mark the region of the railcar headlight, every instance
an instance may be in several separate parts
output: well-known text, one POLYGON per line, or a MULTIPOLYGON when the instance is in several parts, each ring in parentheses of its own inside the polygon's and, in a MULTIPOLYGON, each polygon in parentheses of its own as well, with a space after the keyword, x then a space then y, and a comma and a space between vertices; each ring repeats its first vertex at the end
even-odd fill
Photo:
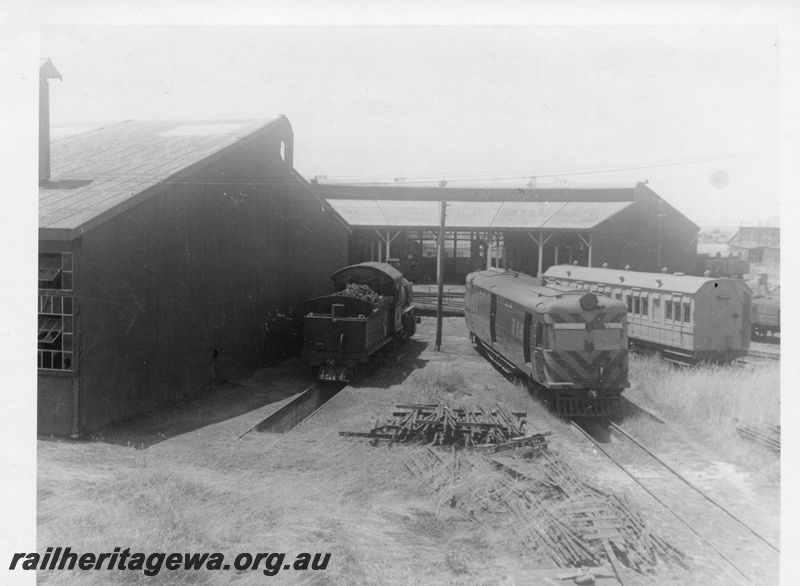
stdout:
POLYGON ((592 293, 587 293, 581 297, 580 301, 580 305, 583 310, 588 311, 592 310, 596 308, 598 304, 598 300, 597 296, 592 293))

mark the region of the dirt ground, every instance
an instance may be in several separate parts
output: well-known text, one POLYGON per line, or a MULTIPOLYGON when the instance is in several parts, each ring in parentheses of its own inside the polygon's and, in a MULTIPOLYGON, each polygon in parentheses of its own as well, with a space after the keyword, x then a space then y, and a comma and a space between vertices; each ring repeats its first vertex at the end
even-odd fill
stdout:
MULTIPOLYGON (((142 454, 219 470, 224 477, 228 464, 216 454, 247 450, 258 453, 265 464, 272 454, 289 448, 314 469, 313 450, 306 457, 298 449, 344 442, 365 443, 355 438, 341 439, 338 431, 368 431, 378 419, 387 418, 395 404, 415 399, 406 384, 409 378, 445 367, 461 374, 462 387, 451 394, 459 401, 479 401, 496 398, 495 390, 507 382, 471 345, 463 318, 446 318, 441 351, 434 348, 436 318, 424 318, 414 339, 387 357, 384 366, 368 378, 344 388, 339 394, 288 434, 247 432, 312 383, 303 373, 302 366, 297 360, 218 387, 212 393, 195 401, 184 403, 164 412, 104 431, 94 441, 141 448, 142 454)), ((627 464, 637 477, 703 534, 713 547, 617 468, 586 439, 566 425, 529 412, 529 429, 554 430, 550 445, 575 471, 602 490, 625 493, 641 510, 652 530, 692 558, 689 570, 664 566, 657 577, 645 577, 628 572, 625 584, 705 584, 714 585, 747 583, 724 558, 731 560, 759 585, 778 584, 778 555, 754 535, 718 511, 711 503, 688 490, 652 461, 628 454, 627 464)), ((778 489, 767 490, 745 470, 723 460, 693 439, 692 432, 669 420, 654 447, 669 464, 772 543, 779 544, 780 510, 778 489)), ((511 571, 524 567, 524 562, 494 560, 490 580, 482 575, 480 583, 515 584, 511 571)), ((40 450, 40 474, 48 475, 51 463, 57 459, 57 443, 40 450)), ((626 455, 619 442, 611 442, 608 449, 626 455)), ((451 583, 470 583, 467 577, 451 583)))

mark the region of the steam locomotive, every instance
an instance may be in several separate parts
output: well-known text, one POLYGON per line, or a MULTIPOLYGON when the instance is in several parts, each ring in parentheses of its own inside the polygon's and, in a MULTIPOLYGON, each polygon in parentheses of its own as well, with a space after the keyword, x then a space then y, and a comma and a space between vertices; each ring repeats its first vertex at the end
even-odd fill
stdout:
POLYGON ((309 366, 321 380, 350 381, 355 380, 376 354, 387 346, 401 344, 415 334, 417 321, 414 315, 412 286, 398 271, 387 263, 366 262, 341 269, 331 276, 334 286, 334 293, 307 301, 304 322, 304 338, 303 355, 309 366))

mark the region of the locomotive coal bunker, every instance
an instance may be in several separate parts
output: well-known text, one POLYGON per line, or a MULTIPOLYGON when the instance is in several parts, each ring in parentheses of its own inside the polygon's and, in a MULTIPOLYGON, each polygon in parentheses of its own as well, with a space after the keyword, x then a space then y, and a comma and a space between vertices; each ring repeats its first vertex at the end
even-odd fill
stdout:
POLYGON ((388 346, 401 344, 414 335, 416 328, 411 284, 394 268, 387 263, 366 262, 341 269, 331 276, 334 286, 334 293, 307 301, 304 322, 304 344, 303 355, 309 366, 321 380, 352 381, 358 377, 361 369, 368 365, 377 353, 388 346))

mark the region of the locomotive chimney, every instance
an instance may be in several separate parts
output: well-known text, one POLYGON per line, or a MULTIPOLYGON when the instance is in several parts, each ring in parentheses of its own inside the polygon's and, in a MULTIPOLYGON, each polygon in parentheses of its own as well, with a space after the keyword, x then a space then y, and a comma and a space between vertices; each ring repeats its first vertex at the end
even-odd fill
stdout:
POLYGON ((49 88, 48 79, 55 79, 64 80, 61 75, 52 63, 49 58, 41 60, 40 64, 39 81, 40 81, 39 104, 39 184, 47 183, 50 178, 50 126, 49 103, 49 88))

